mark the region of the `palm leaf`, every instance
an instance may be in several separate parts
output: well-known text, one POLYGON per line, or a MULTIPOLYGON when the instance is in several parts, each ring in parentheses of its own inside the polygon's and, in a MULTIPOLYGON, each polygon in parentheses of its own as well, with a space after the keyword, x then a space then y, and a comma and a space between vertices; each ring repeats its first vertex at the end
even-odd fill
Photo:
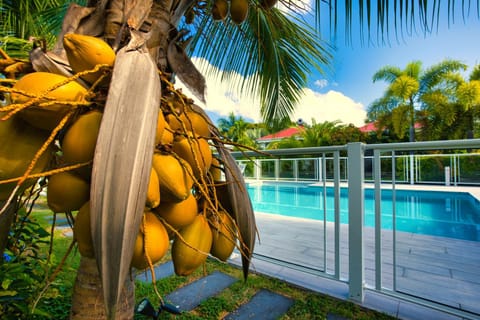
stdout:
POLYGON ((293 17, 288 17, 277 9, 266 11, 260 8, 252 7, 247 22, 239 26, 229 22, 225 23, 217 23, 207 16, 202 20, 197 33, 191 43, 192 49, 190 54, 205 57, 214 68, 208 68, 203 64, 202 69, 206 75, 218 76, 222 81, 228 80, 233 88, 241 92, 248 92, 261 97, 261 114, 265 122, 279 121, 290 116, 300 98, 301 91, 307 84, 307 76, 314 68, 324 73, 323 67, 329 64, 331 58, 330 47, 319 39, 312 28, 304 22, 293 17), (239 78, 238 73, 243 76, 239 78))

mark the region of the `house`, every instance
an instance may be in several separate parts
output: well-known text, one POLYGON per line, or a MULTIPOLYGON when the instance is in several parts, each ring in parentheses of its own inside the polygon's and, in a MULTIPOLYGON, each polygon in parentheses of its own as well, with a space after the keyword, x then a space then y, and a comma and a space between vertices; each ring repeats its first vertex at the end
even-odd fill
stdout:
POLYGON ((301 132, 305 129, 303 125, 297 125, 297 126, 284 129, 275 133, 270 134, 259 138, 256 140, 259 145, 261 149, 265 149, 268 144, 272 142, 277 141, 294 136, 300 136, 301 132))

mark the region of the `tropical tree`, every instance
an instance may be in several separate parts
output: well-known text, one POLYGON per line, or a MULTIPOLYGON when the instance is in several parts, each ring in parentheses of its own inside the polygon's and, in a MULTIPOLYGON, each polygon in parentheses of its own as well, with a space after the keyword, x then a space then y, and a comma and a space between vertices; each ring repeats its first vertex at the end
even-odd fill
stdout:
POLYGON ((419 117, 423 127, 421 134, 425 140, 433 140, 462 139, 474 137, 475 126, 476 120, 479 116, 480 94, 480 82, 475 79, 475 70, 479 69, 476 65, 467 81, 460 73, 455 72, 445 75, 444 79, 438 84, 436 88, 423 96, 422 101, 424 108, 419 117))
POLYGON ((369 117, 373 119, 373 114, 383 124, 389 121, 384 117, 389 117, 393 131, 401 140, 408 131, 409 142, 415 141, 415 126, 418 111, 422 109, 422 97, 434 90, 439 90, 439 84, 443 82, 444 77, 453 72, 466 69, 466 65, 458 61, 447 59, 425 70, 422 70, 422 62, 418 61, 409 62, 403 70, 394 66, 386 66, 377 71, 373 76, 373 81, 385 80, 388 84, 388 87, 384 94, 384 96, 374 102, 369 108, 369 117))
POLYGON ((249 131, 253 128, 253 124, 247 121, 241 116, 236 116, 232 111, 227 118, 219 118, 217 122, 219 130, 224 136, 233 142, 237 145, 242 145, 249 146, 253 147, 255 143, 249 135, 249 131))
MULTIPOLYGON (((302 10, 303 2, 284 0, 279 1, 290 10, 283 11, 270 7, 275 1, 253 0, 242 3, 240 11, 231 11, 225 23, 216 23, 217 16, 223 20, 224 16, 212 14, 217 1, 172 0, 147 1, 93 0, 88 2, 88 8, 67 11, 56 48, 61 50, 61 38, 67 31, 102 37, 118 52, 107 100, 114 104, 104 116, 102 123, 113 123, 118 104, 128 103, 127 112, 115 120, 115 126, 107 127, 100 134, 97 146, 98 150, 110 150, 101 161, 95 163, 92 179, 94 203, 101 198, 106 201, 101 207, 92 204, 92 211, 102 217, 95 226, 101 232, 93 238, 101 253, 96 256, 102 276, 95 278, 98 291, 103 287, 97 281, 102 280, 108 318, 132 318, 131 307, 117 308, 119 296, 130 261, 127 248, 133 247, 135 239, 125 231, 135 232, 139 226, 138 212, 144 208, 127 206, 145 196, 145 187, 138 181, 146 181, 145 176, 131 178, 130 172, 142 174, 148 170, 126 170, 118 177, 100 175, 102 169, 112 166, 140 169, 148 167, 152 151, 142 147, 154 139, 147 129, 137 136, 125 129, 128 121, 143 119, 141 123, 129 124, 134 128, 148 128, 155 117, 149 117, 145 105, 160 105, 161 93, 148 91, 157 79, 157 70, 149 70, 148 65, 156 66, 160 74, 171 82, 173 73, 187 85, 200 101, 204 99, 205 82, 185 52, 205 57, 216 69, 221 78, 230 80, 242 90, 259 95, 261 101, 260 112, 266 122, 279 121, 288 117, 299 100, 301 90, 307 83, 307 75, 313 67, 322 70, 321 66, 329 61, 330 51, 307 23, 295 14, 302 10), (127 218, 132 222, 127 225, 128 230, 117 228, 127 218), (144 152, 133 157, 126 157, 138 148, 144 152), (135 77, 137 83, 131 83, 130 78, 141 71, 143 77, 135 77), (115 217, 109 216, 107 209, 116 208, 115 217), (120 244, 120 254, 108 247, 120 244), (133 84, 135 89, 126 96, 122 96, 133 84), (126 189, 133 190, 135 194, 122 194, 126 189), (238 78, 231 71, 236 71, 245 77, 238 78), (126 63, 135 58, 136 64, 126 63), (186 38, 189 30, 193 38, 186 38), (114 100, 120 96, 130 98, 114 100), (132 143, 126 146, 125 139, 132 143), (115 185, 123 188, 110 188, 115 185)), ((351 25, 353 12, 359 12, 360 23, 369 29, 377 21, 381 35, 391 22, 391 11, 395 17, 395 27, 399 29, 408 28, 418 19, 423 30, 428 31, 441 6, 414 5, 413 1, 380 2, 380 8, 368 1, 360 3, 360 11, 349 2, 342 8, 345 13, 347 25, 351 25), (395 10, 388 10, 393 5, 395 10)), ((255 226, 248 219, 249 212, 244 212, 238 224, 250 243, 249 249, 253 249, 251 232, 255 226)), ((237 206, 248 201, 242 194, 242 185, 237 185, 236 189, 229 189, 232 201, 237 206)), ((75 316, 104 317, 103 312, 96 316, 90 304, 84 304, 75 316)), ((327 1, 327 7, 334 18, 340 15, 336 1, 327 1)), ((313 8, 319 23, 324 1, 314 0, 313 8)), ((219 146, 218 151, 226 163, 232 163, 227 152, 219 146)), ((130 302, 134 292, 127 286, 124 301, 130 302)), ((227 171, 231 180, 238 178, 237 171, 227 171)), ((88 300, 77 291, 74 298, 88 300)), ((7 1, 2 1, 0 9, 4 13, 7 1)), ((332 27, 336 29, 337 19, 333 19, 332 27)), ((248 260, 243 267, 248 273, 248 260)), ((90 281, 86 275, 82 281, 90 281)), ((164 80, 162 90, 167 88, 164 80)), ((231 0, 230 7, 236 8, 231 0)))

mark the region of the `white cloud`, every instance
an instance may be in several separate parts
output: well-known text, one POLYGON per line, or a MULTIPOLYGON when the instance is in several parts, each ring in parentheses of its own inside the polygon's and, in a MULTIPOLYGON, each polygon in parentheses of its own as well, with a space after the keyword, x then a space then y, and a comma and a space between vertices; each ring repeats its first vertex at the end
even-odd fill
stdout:
MULTIPOLYGON (((305 88, 301 99, 296 108, 296 110, 292 116, 293 122, 301 118, 307 123, 311 124, 313 118, 316 122, 333 121, 339 120, 345 124, 352 123, 357 126, 363 125, 366 113, 362 104, 354 101, 340 92, 331 90, 326 93, 320 93, 308 88, 305 88)), ((221 117, 226 117, 232 112, 236 115, 257 122, 261 122, 259 100, 248 94, 241 94, 232 89, 227 83, 217 80, 212 77, 206 76, 207 89, 206 96, 206 105, 200 104, 206 111, 216 112, 221 117)), ((179 82, 177 86, 181 88, 187 95, 193 98, 193 96, 185 86, 179 82)), ((197 66, 205 61, 197 58, 193 60, 197 66)))
POLYGON ((340 92, 331 90, 326 93, 322 93, 316 92, 308 88, 304 88, 304 95, 297 107, 292 117, 292 121, 301 118, 310 125, 313 117, 317 123, 327 121, 334 121, 338 120, 345 124, 349 124, 351 123, 357 126, 363 126, 366 113, 362 104, 354 101, 340 92))
POLYGON ((328 81, 329 80, 323 79, 319 79, 314 82, 315 86, 316 86, 320 88, 324 88, 325 87, 329 84, 328 81))

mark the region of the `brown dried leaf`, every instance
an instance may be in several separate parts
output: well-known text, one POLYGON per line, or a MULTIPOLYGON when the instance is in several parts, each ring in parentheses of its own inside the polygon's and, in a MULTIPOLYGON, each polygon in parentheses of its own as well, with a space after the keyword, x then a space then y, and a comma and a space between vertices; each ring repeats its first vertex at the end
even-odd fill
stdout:
POLYGON ((113 70, 112 78, 96 148, 92 175, 91 196, 91 222, 95 253, 103 286, 106 309, 110 319, 114 319, 119 296, 124 282, 129 273, 134 247, 144 208, 154 146, 154 141, 161 94, 160 83, 155 64, 145 48, 127 51, 125 47, 118 52, 113 70))
POLYGON ((206 84, 205 80, 203 76, 196 68, 190 59, 186 54, 183 49, 175 41, 171 41, 168 47, 167 54, 167 59, 169 64, 173 71, 178 77, 198 99, 205 103, 205 94, 206 84))
MULTIPOLYGON (((125 3, 125 8, 124 12, 127 14, 128 25, 135 30, 139 30, 141 26, 149 14, 154 0, 132 0, 125 3)), ((122 1, 124 0, 119 0, 122 1)))

